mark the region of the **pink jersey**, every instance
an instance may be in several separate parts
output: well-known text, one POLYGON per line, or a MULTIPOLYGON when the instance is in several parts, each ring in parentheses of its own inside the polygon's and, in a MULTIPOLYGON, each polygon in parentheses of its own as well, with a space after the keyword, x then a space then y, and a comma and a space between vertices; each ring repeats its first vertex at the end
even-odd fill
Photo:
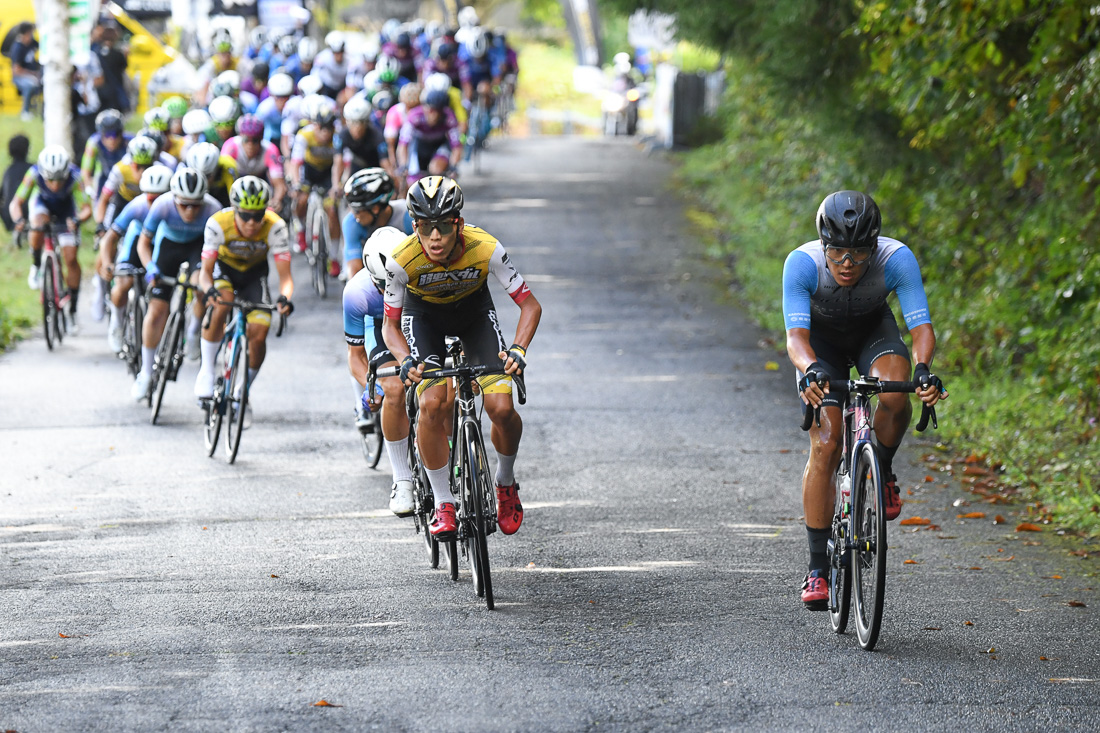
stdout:
POLYGON ((406 105, 403 103, 399 103, 392 106, 387 113, 384 131, 384 137, 387 139, 397 139, 407 116, 406 105))
POLYGON ((240 136, 234 136, 224 143, 221 151, 222 155, 230 157, 237 161, 237 176, 252 175, 257 176, 269 181, 284 178, 284 174, 281 156, 277 147, 269 141, 261 141, 261 152, 256 158, 249 158, 244 154, 240 136))

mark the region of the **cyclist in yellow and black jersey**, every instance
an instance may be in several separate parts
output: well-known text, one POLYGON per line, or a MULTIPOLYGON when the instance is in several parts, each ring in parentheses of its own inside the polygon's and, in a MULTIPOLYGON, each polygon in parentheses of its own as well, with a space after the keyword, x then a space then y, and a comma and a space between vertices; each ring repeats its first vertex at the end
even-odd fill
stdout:
MULTIPOLYGON (((339 148, 339 143, 335 133, 336 113, 326 98, 318 98, 310 111, 311 122, 296 134, 287 171, 288 178, 297 182, 298 190, 295 196, 294 215, 300 224, 298 242, 299 251, 304 251, 306 247, 304 218, 307 212, 309 193, 314 186, 324 187, 327 191, 326 198, 334 200, 340 193, 341 185, 338 168, 333 164, 339 148)), ((340 262, 335 244, 339 239, 340 228, 335 204, 325 206, 329 221, 329 231, 334 244, 330 251, 330 272, 334 277, 340 273, 340 262)))
POLYGON ((449 489, 446 394, 443 380, 432 379, 430 370, 443 367, 446 335, 461 338, 465 353, 473 364, 498 365, 507 373, 479 379, 485 407, 493 425, 491 436, 498 458, 496 485, 499 525, 503 534, 514 534, 522 523, 522 508, 514 475, 514 464, 522 432, 522 422, 512 403, 511 375, 521 373, 526 366, 525 355, 541 316, 541 306, 509 259, 502 245, 484 230, 466 225, 461 215, 464 194, 451 178, 431 175, 412 184, 405 202, 414 220, 415 233, 397 246, 386 264, 387 275, 382 336, 393 355, 401 364, 401 378, 407 384, 419 383, 420 405, 418 444, 435 499, 436 510, 429 530, 437 538, 448 539, 455 534, 455 499, 449 489), (487 283, 490 273, 501 283, 521 311, 514 342, 506 348, 487 283))

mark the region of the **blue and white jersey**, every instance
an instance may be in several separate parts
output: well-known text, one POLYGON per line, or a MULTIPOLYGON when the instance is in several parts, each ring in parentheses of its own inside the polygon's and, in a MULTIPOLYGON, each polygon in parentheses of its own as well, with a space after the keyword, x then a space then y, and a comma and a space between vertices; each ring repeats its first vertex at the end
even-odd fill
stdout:
POLYGON ((368 354, 377 346, 376 330, 380 329, 384 311, 383 295, 377 289, 368 270, 364 268, 348 281, 343 292, 343 312, 345 339, 348 344, 354 346, 363 346, 368 354))
POLYGON ((264 136, 265 139, 278 145, 282 134, 281 130, 283 119, 283 113, 278 110, 273 97, 269 97, 259 102, 255 114, 263 123, 265 129, 264 136))
POLYGON ((121 236, 125 236, 132 222, 142 226, 151 206, 146 194, 140 194, 126 204, 110 224, 110 228, 121 236))
POLYGON ((376 221, 374 226, 363 226, 356 220, 354 214, 349 211, 342 221, 341 226, 345 251, 344 262, 362 258, 364 244, 378 227, 391 226, 401 230, 408 235, 413 234, 413 225, 404 200, 396 200, 389 203, 393 211, 389 221, 376 221))
POLYGON ((932 323, 919 266, 911 250, 904 243, 881 235, 867 271, 854 286, 841 287, 829 272, 820 240, 810 241, 789 254, 785 262, 783 276, 783 305, 785 328, 810 328, 818 326, 844 332, 860 329, 880 318, 890 292, 896 292, 906 325, 911 330, 917 326, 932 323))
POLYGON ((144 233, 154 241, 154 260, 157 260, 162 240, 167 239, 177 243, 188 243, 197 242, 200 249, 204 238, 204 231, 208 219, 223 208, 213 196, 206 194, 204 201, 205 206, 192 222, 184 222, 175 204, 174 195, 170 191, 160 196, 154 201, 144 222, 144 233))

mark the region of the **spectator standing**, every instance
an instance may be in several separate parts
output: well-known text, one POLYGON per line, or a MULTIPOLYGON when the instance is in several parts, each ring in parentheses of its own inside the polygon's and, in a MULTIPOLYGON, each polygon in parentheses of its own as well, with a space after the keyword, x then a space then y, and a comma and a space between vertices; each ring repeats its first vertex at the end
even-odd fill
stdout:
MULTIPOLYGON (((3 207, 0 211, 0 218, 9 232, 13 231, 14 223, 11 219, 8 209, 26 173, 32 165, 27 160, 30 144, 29 140, 25 135, 17 134, 8 141, 8 151, 11 158, 11 163, 4 173, 0 193, 2 199, 3 207)), ((23 216, 26 217, 26 207, 24 206, 23 216)))
POLYGON ((32 120, 31 109, 35 97, 42 93, 42 67, 37 59, 38 43, 34 38, 35 24, 28 22, 23 22, 16 31, 16 40, 11 49, 13 83, 18 89, 23 98, 21 116, 22 121, 32 120))
POLYGON ((126 73, 128 64, 127 55, 117 48, 118 32, 114 26, 100 23, 93 31, 92 52, 98 56, 103 78, 103 83, 98 90, 102 108, 117 109, 124 115, 131 111, 132 107, 127 89, 127 77, 126 73))

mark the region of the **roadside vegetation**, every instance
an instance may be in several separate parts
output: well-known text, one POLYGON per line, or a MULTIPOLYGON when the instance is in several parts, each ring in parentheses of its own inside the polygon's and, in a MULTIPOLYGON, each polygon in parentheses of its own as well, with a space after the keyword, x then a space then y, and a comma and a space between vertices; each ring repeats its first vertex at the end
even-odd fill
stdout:
MULTIPOLYGON (((719 1, 691 3, 690 20, 680 31, 725 54, 729 86, 722 112, 698 130, 704 146, 685 155, 682 175, 699 204, 691 216, 707 242, 707 254, 728 266, 734 294, 783 346, 780 284, 783 259, 792 248, 816 238, 813 215, 824 194, 851 187, 871 192, 883 211, 885 232, 910 244, 921 263, 939 341, 935 369, 951 389, 938 436, 969 461, 968 480, 978 496, 993 504, 1017 498, 1038 522, 1100 536, 1100 437, 1100 328, 1100 183, 1096 159, 1100 113, 1100 18, 1088 4, 1051 2, 957 3, 762 0, 740 4, 735 12, 719 1)), ((648 4, 674 11, 687 0, 660 0, 648 4)))

